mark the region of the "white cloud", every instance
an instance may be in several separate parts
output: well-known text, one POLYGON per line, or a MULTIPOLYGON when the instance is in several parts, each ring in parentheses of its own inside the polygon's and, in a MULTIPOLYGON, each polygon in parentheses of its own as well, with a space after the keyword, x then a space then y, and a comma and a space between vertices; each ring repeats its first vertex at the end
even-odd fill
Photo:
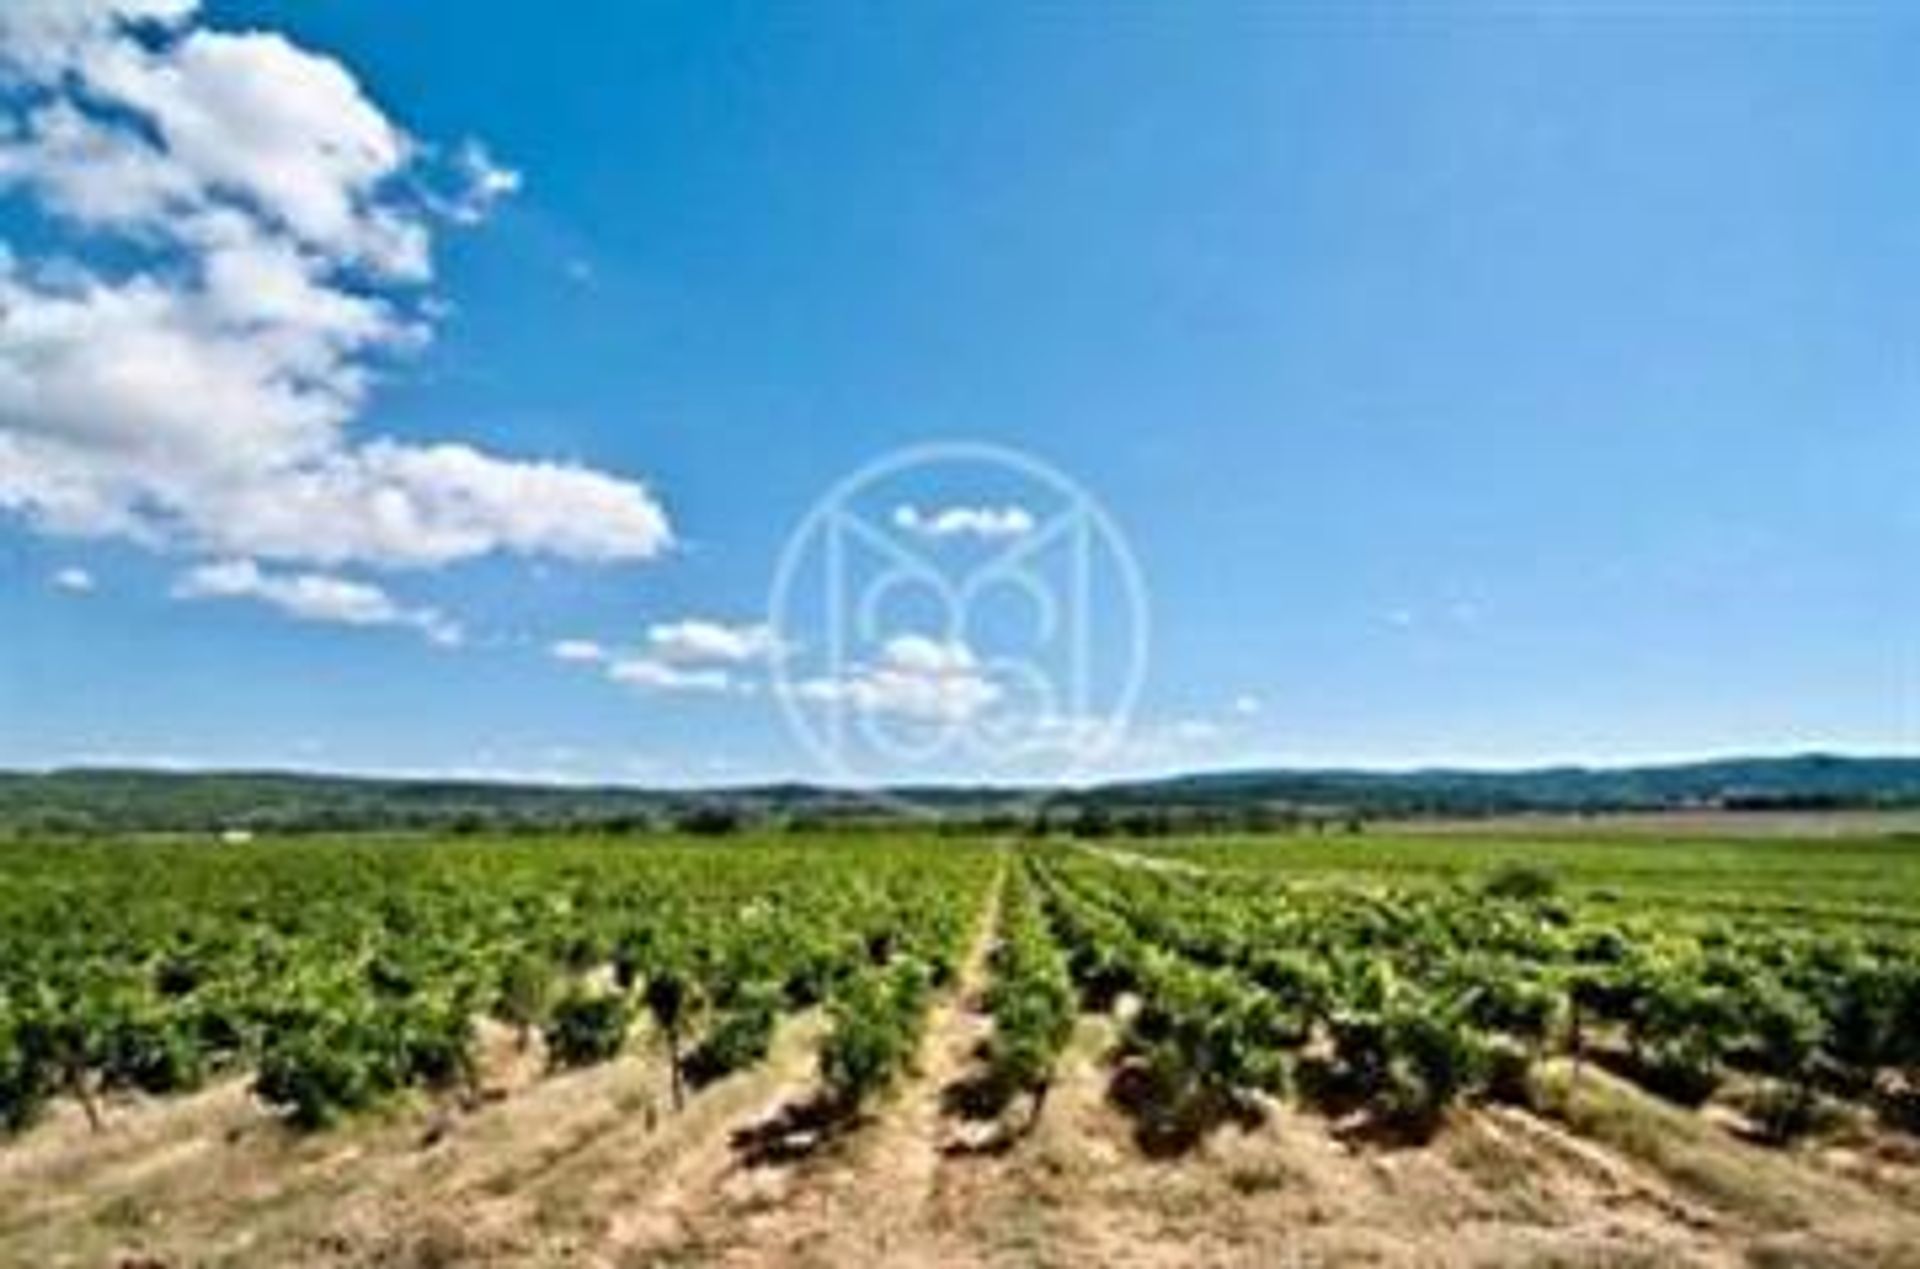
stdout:
POLYGON ((485 219, 495 204, 521 189, 523 178, 519 172, 499 164, 481 142, 469 137, 455 152, 454 165, 460 179, 460 188, 441 204, 445 214, 457 223, 476 224, 485 219))
POLYGON ((795 685, 792 691, 799 699, 819 704, 849 707, 861 713, 890 716, 916 722, 952 724, 968 721, 1003 698, 1003 690, 984 670, 975 654, 962 642, 909 634, 888 639, 873 662, 855 667, 840 676, 809 679, 795 685))
POLYGON ((756 684, 737 675, 740 668, 771 659, 780 653, 780 641, 765 624, 734 624, 695 618, 650 626, 642 649, 616 652, 595 641, 577 638, 563 639, 551 644, 549 651, 558 661, 601 666, 608 680, 652 692, 696 692, 752 695, 756 684))
POLYGON ((892 637, 883 644, 880 661, 882 665, 910 674, 930 676, 939 676, 974 672, 978 664, 978 658, 964 642, 957 640, 939 640, 916 633, 892 637))
POLYGON ((935 539, 968 536, 989 540, 1022 536, 1034 530, 1036 520, 1029 511, 1017 505, 999 507, 983 506, 954 506, 923 511, 911 505, 895 507, 892 518, 895 526, 908 532, 935 539))
POLYGON ((79 594, 92 593, 96 588, 96 582, 92 574, 86 569, 74 565, 58 569, 51 577, 50 581, 55 588, 70 593, 79 594))
POLYGON ((26 194, 66 229, 62 251, 22 260, 0 249, 0 506, 46 532, 131 538, 157 548, 322 565, 433 566, 499 552, 600 562, 651 558, 672 543, 669 519, 644 484, 574 465, 500 457, 457 443, 421 445, 352 434, 385 367, 427 342, 433 305, 423 296, 435 219, 474 222, 520 181, 475 141, 440 159, 387 118, 343 65, 267 32, 229 33, 198 26, 192 0, 5 0, 0 26, 0 193, 26 194))
POLYGON ((654 655, 663 660, 680 663, 714 662, 736 664, 765 660, 779 653, 780 645, 770 626, 763 624, 730 624, 702 619, 686 619, 678 622, 655 624, 648 630, 648 644, 654 655))
POLYGON ((196 26, 193 5, 87 5, 101 9, 134 9, 151 23, 144 39, 117 23, 53 17, 50 3, 0 20, 0 58, 14 83, 50 94, 25 110, 3 155, 12 177, 35 188, 54 211, 88 225, 156 237, 191 236, 196 221, 221 210, 239 211, 268 229, 331 260, 356 263, 390 276, 419 279, 429 273, 429 230, 420 214, 389 188, 416 157, 418 146, 365 95, 351 73, 334 59, 307 52, 272 32, 229 33, 196 26), (79 169, 88 158, 111 160, 117 186, 79 169))
POLYGON ((435 609, 402 605, 378 585, 322 573, 268 573, 251 560, 237 559, 202 564, 189 570, 177 581, 172 594, 180 599, 249 599, 262 602, 300 620, 358 626, 395 626, 416 629, 432 643, 452 647, 464 641, 462 626, 435 609))
POLYGON ((580 664, 594 664, 604 662, 607 658, 606 650, 597 642, 580 639, 562 639, 550 644, 549 652, 558 661, 580 664))
POLYGON ((504 462, 463 445, 412 446, 376 441, 268 484, 245 487, 209 499, 240 532, 222 534, 217 546, 233 550, 249 544, 254 554, 334 564, 367 560, 393 566, 439 565, 494 552, 560 556, 580 561, 611 562, 654 555, 672 536, 664 513, 642 487, 581 467, 544 462, 504 462))
POLYGON ((607 666, 607 676, 615 682, 651 691, 726 693, 736 688, 736 681, 729 671, 715 667, 687 668, 655 657, 633 656, 613 659, 607 666))
POLYGON ((71 57, 74 46, 126 25, 153 23, 174 25, 188 18, 198 9, 200 0, 8 0, 0 9, 0 57, 32 66, 44 66, 56 59, 71 57))
POLYGON ((1264 704, 1260 698, 1251 694, 1240 694, 1232 699, 1230 703, 1230 709, 1233 714, 1240 717, 1250 717, 1260 714, 1264 708, 1264 704))

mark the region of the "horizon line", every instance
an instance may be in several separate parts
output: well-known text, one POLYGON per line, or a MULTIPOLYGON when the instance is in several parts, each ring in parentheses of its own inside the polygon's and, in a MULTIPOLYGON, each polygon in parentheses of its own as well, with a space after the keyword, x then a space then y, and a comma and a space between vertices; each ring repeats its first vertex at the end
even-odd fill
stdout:
POLYGON ((1920 752, 1815 747, 1774 750, 1717 750, 1633 758, 1530 759, 1516 762, 1426 761, 1404 762, 1291 762, 1283 760, 1188 766, 1135 774, 1105 774, 1081 780, 1034 780, 940 777, 853 784, 788 773, 728 781, 650 783, 553 772, 474 769, 366 768, 310 766, 299 764, 234 765, 153 760, 81 760, 42 765, 0 766, 0 776, 42 777, 78 773, 119 773, 140 775, 282 777, 397 783, 447 783, 506 788, 692 794, 742 793, 782 786, 858 796, 903 789, 1023 791, 1050 790, 1069 791, 1219 777, 1276 775, 1304 777, 1327 776, 1415 777, 1424 775, 1515 776, 1556 772, 1600 773, 1687 768, 1734 762, 1784 762, 1823 759, 1847 762, 1920 761, 1920 752))

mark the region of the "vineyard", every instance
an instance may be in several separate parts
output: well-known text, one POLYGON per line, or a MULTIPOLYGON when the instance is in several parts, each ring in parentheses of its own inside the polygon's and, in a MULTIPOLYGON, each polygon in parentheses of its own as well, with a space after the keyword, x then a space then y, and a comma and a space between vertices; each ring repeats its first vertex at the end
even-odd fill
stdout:
POLYGON ((0 1264, 883 1263, 1906 1264, 1920 1250, 1920 846, 1890 837, 1824 842, 1495 841, 1289 836, 1156 844, 958 839, 897 833, 685 839, 348 840, 0 845, 0 1264))

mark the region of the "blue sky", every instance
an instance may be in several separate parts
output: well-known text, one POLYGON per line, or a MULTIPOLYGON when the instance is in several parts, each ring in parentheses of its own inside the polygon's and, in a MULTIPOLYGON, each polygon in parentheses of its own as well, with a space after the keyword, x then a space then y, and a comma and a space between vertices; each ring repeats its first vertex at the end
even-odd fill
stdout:
MULTIPOLYGON (((704 782, 819 772, 782 721, 781 663, 805 637, 761 629, 777 556, 810 505, 845 474, 906 446, 962 438, 1029 452, 1090 490, 1126 535, 1151 606, 1152 639, 1131 731, 1092 770, 1258 763, 1521 763, 1805 749, 1914 750, 1920 529, 1920 169, 1912 63, 1920 21, 1899 6, 1716 6, 1689 16, 1623 6, 593 5, 204 4, 183 0, 24 0, 0 24, 8 129, 0 169, 0 765, 140 761, 704 782)), ((818 695, 877 709, 918 701, 948 722, 992 686, 984 650, 905 626, 818 695)), ((962 482, 919 490, 921 511, 1011 512, 1020 495, 962 482)))

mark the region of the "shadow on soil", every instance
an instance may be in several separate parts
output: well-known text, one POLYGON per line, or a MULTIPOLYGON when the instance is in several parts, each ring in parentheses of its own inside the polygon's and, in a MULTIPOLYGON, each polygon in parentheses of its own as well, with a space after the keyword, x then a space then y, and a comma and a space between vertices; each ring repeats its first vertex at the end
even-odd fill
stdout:
POLYGON ((941 1109, 944 1114, 972 1122, 997 1120, 1013 1102, 1013 1090, 983 1070, 962 1077, 947 1085, 941 1092, 941 1109))
POLYGON ((942 1090, 941 1103, 943 1113, 962 1122, 961 1134, 941 1148, 941 1155, 952 1158, 995 1158, 1008 1154, 1036 1129, 1049 1091, 1043 1086, 1024 1095, 984 1070, 953 1081, 942 1090), (1027 1101, 1024 1113, 1015 1112, 1016 1103, 1027 1101))
POLYGON ((1173 1159, 1189 1153, 1217 1129, 1232 1123, 1245 1132, 1255 1131, 1266 1122, 1266 1112, 1256 1101, 1208 1086, 1170 1088, 1143 1064, 1124 1060, 1115 1068, 1108 1092, 1108 1101, 1133 1121, 1135 1144, 1151 1159, 1173 1159))
POLYGON ((767 1118, 733 1132, 730 1142, 741 1164, 747 1167, 791 1166, 816 1155, 858 1127, 862 1116, 836 1099, 820 1094, 801 1100, 789 1102, 767 1118))

